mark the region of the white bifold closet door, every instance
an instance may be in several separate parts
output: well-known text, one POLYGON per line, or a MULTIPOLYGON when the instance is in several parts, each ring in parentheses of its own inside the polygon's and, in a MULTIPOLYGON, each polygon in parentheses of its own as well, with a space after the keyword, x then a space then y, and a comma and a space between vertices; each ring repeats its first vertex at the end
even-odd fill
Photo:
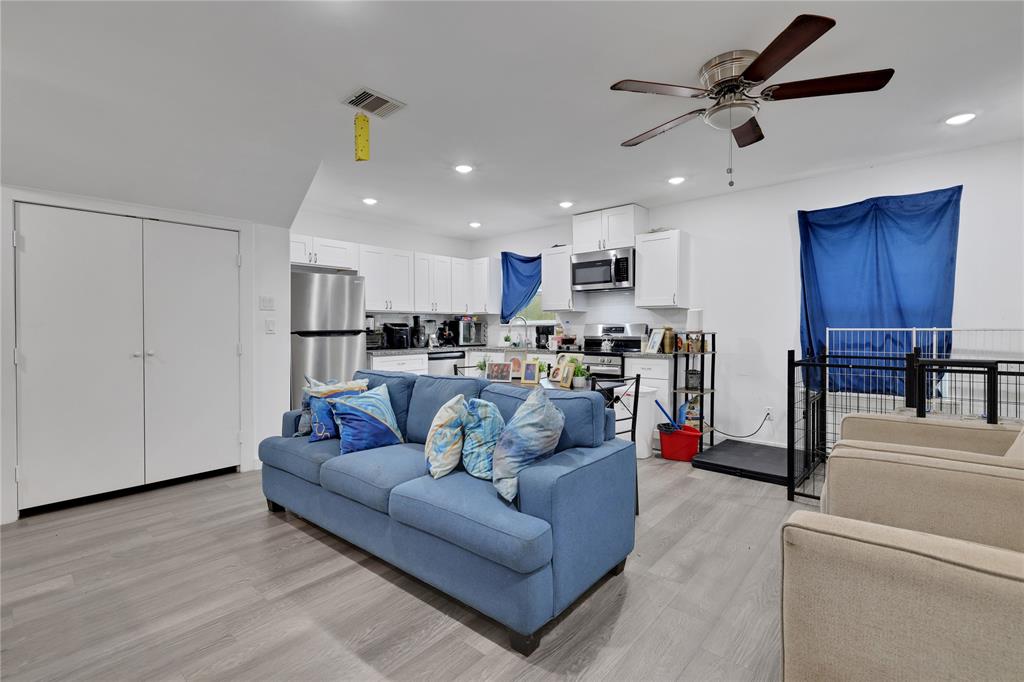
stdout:
POLYGON ((142 448, 144 443, 142 238, 141 219, 20 203, 14 205, 17 235, 16 276, 19 508, 26 508, 142 484, 145 480, 142 448))
POLYGON ((145 481, 149 483, 240 464, 239 247, 238 232, 147 220, 143 224, 143 244, 145 377, 145 481))

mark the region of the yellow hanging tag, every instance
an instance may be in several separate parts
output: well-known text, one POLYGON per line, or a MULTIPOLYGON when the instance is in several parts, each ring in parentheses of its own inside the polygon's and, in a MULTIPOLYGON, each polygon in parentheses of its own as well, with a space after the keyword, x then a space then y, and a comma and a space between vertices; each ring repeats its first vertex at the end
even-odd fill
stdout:
POLYGON ((370 142, 369 119, 364 113, 356 113, 354 121, 354 143, 355 161, 368 161, 370 158, 370 142))

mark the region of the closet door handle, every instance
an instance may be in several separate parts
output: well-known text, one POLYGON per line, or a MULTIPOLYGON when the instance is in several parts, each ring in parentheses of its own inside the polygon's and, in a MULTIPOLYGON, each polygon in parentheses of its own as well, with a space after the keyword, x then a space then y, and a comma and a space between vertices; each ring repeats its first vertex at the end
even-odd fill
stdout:
POLYGON ((156 354, 154 350, 151 349, 146 351, 146 353, 145 353, 147 357, 154 357, 156 354))
POLYGON ((132 353, 132 357, 135 358, 141 358, 142 356, 142 352, 138 351, 132 353))

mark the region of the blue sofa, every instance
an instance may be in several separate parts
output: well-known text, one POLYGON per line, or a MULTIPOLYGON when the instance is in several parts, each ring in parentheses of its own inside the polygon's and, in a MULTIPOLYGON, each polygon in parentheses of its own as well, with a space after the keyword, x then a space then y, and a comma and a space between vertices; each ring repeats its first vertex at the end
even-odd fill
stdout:
POLYGON ((303 437, 294 438, 299 411, 285 413, 282 436, 265 439, 259 446, 263 490, 272 513, 286 509, 368 551, 508 627, 513 649, 528 656, 539 644, 539 630, 606 574, 620 572, 634 546, 635 444, 614 437, 614 415, 596 392, 548 391, 548 395, 567 419, 555 453, 521 472, 516 504, 503 502, 490 481, 476 479, 460 469, 434 481, 426 472, 423 443, 438 408, 457 393, 494 402, 508 421, 530 390, 468 377, 437 377, 378 371, 360 371, 355 377, 368 379, 371 388, 386 383, 399 426, 407 442, 341 456, 337 439, 310 443, 303 437))

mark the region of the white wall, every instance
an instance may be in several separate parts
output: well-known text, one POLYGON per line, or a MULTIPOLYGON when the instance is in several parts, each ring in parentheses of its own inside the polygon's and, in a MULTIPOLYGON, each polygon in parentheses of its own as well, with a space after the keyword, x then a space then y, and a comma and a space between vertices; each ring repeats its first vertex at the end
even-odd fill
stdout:
POLYGON ((470 253, 469 242, 397 226, 385 220, 371 220, 363 216, 353 216, 304 204, 299 210, 291 226, 291 230, 297 233, 371 245, 390 247, 456 257, 468 257, 470 253))
POLYGON ((1024 327, 1024 210, 1022 206, 1022 141, 1016 141, 841 173, 655 208, 651 210, 652 228, 682 228, 694 237, 693 302, 704 309, 704 327, 719 332, 717 426, 731 433, 748 433, 759 423, 765 406, 773 406, 776 417, 755 440, 785 443, 786 350, 799 348, 799 243, 796 212, 847 204, 874 196, 914 193, 963 184, 953 322, 956 327, 1024 327))
MULTIPOLYGON (((17 463, 15 369, 12 361, 14 344, 14 254, 11 244, 15 201, 21 200, 82 209, 126 214, 235 230, 239 231, 242 262, 240 280, 242 345, 244 359, 241 374, 243 444, 240 465, 242 470, 254 469, 258 464, 256 453, 259 440, 266 435, 279 432, 282 413, 288 408, 290 353, 288 333, 290 326, 290 298, 287 230, 233 219, 87 197, 4 186, 2 190, 2 235, 0 239, 0 351, 0 367, 0 522, 7 523, 17 518, 17 489, 13 471, 17 463), (261 294, 274 296, 277 310, 273 313, 258 312, 258 301, 261 294), (263 333, 264 318, 277 316, 279 333, 270 336, 263 333)), ((111 406, 112 423, 116 429, 116 406, 111 406)))
POLYGON ((254 263, 253 311, 253 351, 251 355, 254 371, 252 402, 253 420, 252 446, 248 453, 255 466, 259 466, 257 455, 258 442, 269 436, 280 435, 282 414, 290 408, 290 273, 288 233, 286 229, 256 224, 254 231, 253 257, 254 263), (260 296, 273 298, 274 311, 260 310, 260 296), (275 320, 276 332, 271 334, 266 333, 266 320, 275 320))

